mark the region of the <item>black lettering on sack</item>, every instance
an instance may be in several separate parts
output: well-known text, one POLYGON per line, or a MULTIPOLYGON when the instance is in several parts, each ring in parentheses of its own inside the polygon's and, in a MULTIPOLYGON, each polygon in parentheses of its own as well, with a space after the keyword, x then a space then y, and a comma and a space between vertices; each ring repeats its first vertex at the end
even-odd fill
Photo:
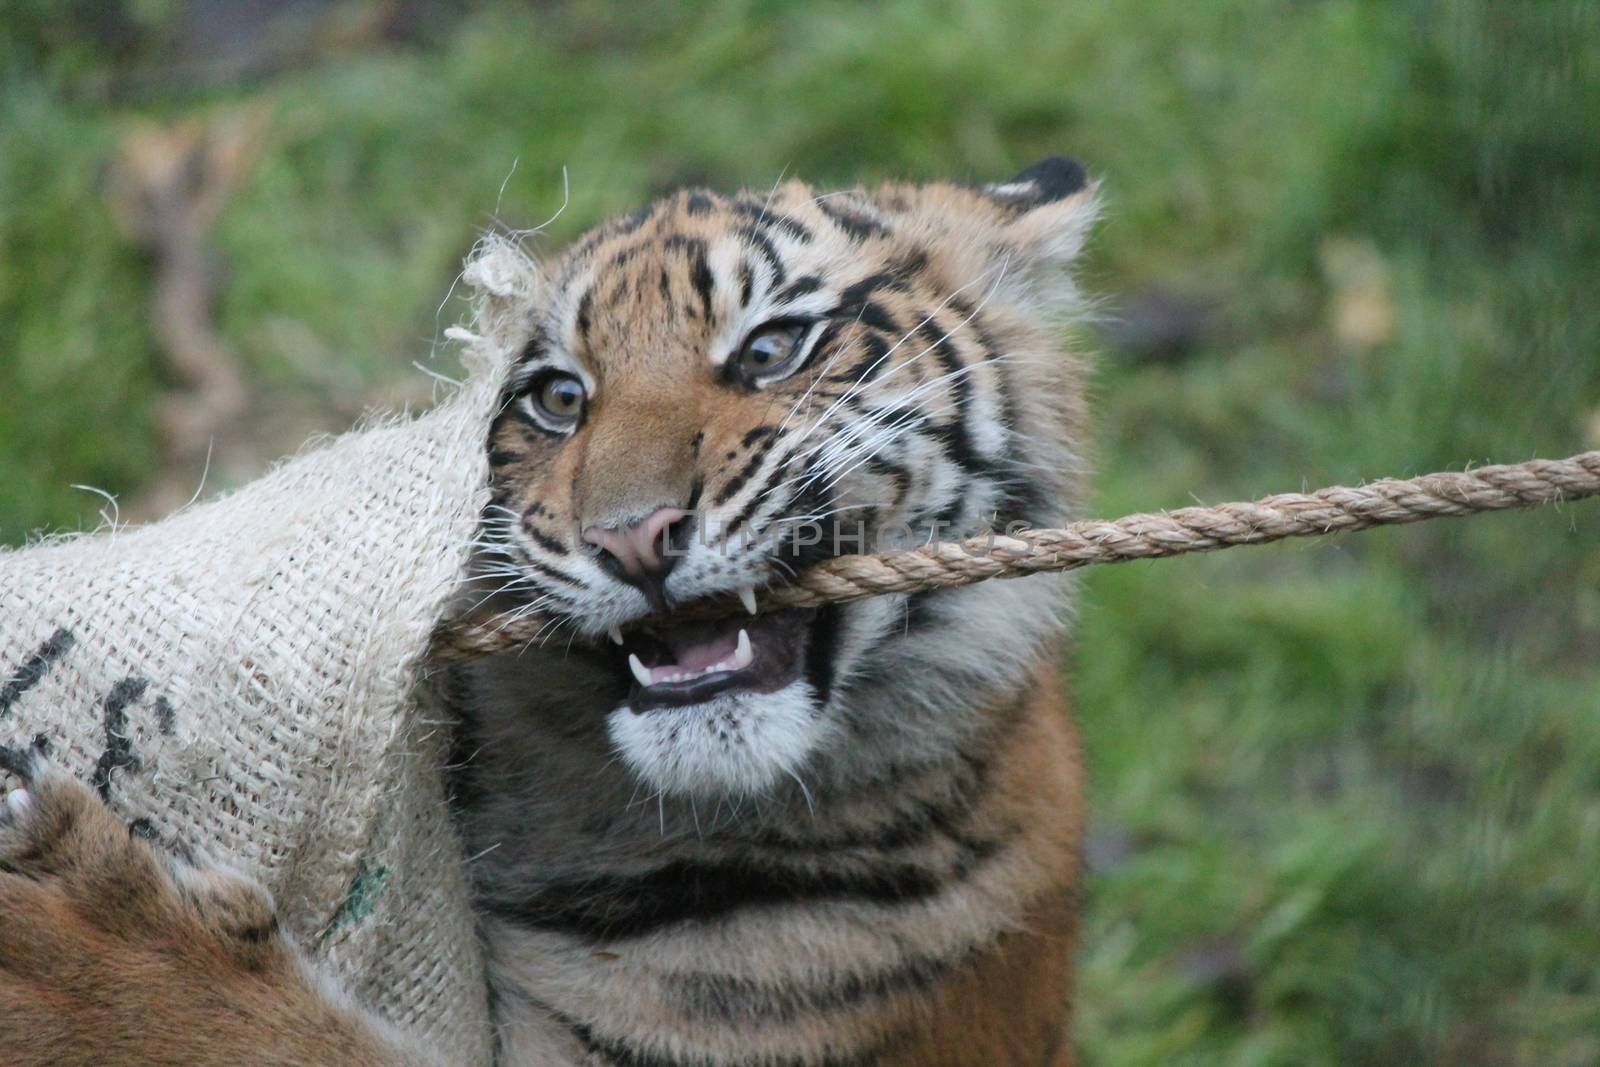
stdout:
POLYGON ((66 628, 59 628, 23 662, 0 689, 0 719, 5 718, 22 695, 44 678, 52 664, 59 660, 71 649, 75 642, 74 634, 66 628))
POLYGON ((133 749, 128 723, 127 709, 141 699, 148 687, 147 679, 129 677, 115 683, 103 702, 106 748, 99 758, 91 777, 91 783, 103 800, 110 801, 110 789, 113 772, 119 769, 137 771, 142 763, 133 749))

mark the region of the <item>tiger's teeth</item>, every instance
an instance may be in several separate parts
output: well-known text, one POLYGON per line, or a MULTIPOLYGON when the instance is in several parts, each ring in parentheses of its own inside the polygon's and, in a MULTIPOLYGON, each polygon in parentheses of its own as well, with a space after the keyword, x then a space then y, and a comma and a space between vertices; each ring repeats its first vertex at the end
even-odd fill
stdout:
POLYGON ((652 684, 652 671, 643 665, 637 654, 630 654, 628 662, 630 669, 634 676, 641 686, 648 687, 652 684))
POLYGON ((733 657, 731 670, 741 670, 749 666, 753 661, 753 652, 750 639, 746 630, 741 628, 738 635, 738 641, 735 653, 733 657))
POLYGON ((613 625, 608 632, 609 636, 613 643, 619 646, 624 643, 619 626, 613 625))
POLYGON ((739 589, 739 596, 743 605, 749 614, 753 616, 757 614, 757 609, 755 592, 752 586, 746 586, 739 589))

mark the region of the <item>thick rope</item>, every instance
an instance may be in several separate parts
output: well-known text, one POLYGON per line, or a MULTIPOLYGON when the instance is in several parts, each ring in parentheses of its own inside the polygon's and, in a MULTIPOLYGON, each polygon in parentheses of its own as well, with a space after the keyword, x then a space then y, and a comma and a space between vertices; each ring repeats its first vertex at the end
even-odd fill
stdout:
MULTIPOLYGON (((759 593, 761 610, 839 603, 874 595, 950 588, 983 580, 1073 569, 1094 564, 1154 558, 1443 517, 1534 506, 1600 495, 1600 450, 1561 460, 1540 460, 1401 479, 1384 479, 1358 487, 1331 487, 1308 494, 1277 494, 1261 500, 1073 523, 1061 529, 1026 530, 1017 535, 934 543, 910 552, 836 557, 796 576, 791 584, 759 593)), ((437 633, 431 657, 435 662, 457 662, 534 642, 550 620, 542 615, 511 619, 491 618, 452 624, 437 633)), ((741 610, 736 599, 697 606, 696 615, 731 613, 741 610)))

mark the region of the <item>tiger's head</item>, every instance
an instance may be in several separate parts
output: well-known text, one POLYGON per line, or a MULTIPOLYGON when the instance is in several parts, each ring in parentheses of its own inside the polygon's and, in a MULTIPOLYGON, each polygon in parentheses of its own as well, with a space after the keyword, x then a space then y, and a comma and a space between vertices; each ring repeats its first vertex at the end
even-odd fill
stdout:
POLYGON ((1070 511, 1081 463, 1083 368, 1066 350, 1065 326, 1079 302, 1061 267, 1077 255, 1094 212, 1094 193, 1078 163, 1055 157, 997 185, 898 184, 826 194, 794 181, 761 195, 683 191, 591 232, 545 269, 505 311, 523 343, 489 439, 493 502, 486 521, 492 570, 503 589, 558 620, 553 644, 604 678, 583 690, 614 754, 639 778, 668 795, 757 795, 792 777, 856 775, 878 755, 912 758, 957 744, 963 713, 1002 686, 1018 686, 1059 626, 1059 583, 1044 579, 712 621, 670 622, 672 609, 715 594, 752 594, 829 555, 897 548, 1019 524, 1055 525, 1070 511))

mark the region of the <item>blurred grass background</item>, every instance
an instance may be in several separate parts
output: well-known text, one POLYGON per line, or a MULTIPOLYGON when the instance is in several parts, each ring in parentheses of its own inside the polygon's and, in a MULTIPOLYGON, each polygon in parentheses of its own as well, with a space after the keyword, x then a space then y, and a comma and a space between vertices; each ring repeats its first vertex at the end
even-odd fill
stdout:
MULTIPOLYGON (((426 403, 430 385, 412 361, 449 370, 438 332, 463 312, 444 296, 479 227, 541 223, 571 198, 547 232, 552 245, 679 182, 768 186, 783 172, 826 184, 896 176, 1001 179, 1042 155, 1070 151, 1103 179, 1108 209, 1084 273, 1101 300, 1099 515, 1600 448, 1600 5, 1588 2, 1256 0, 1097 3, 715 0, 688 3, 356 4, 309 0, 25 0, 0 12, 0 543, 22 543, 32 531, 93 525, 104 503, 76 483, 137 500, 167 465, 158 410, 174 387, 150 310, 163 258, 116 209, 119 160, 153 130, 253 116, 250 147, 206 242, 216 252, 214 328, 243 373, 249 408, 219 439, 208 491, 239 482, 316 429, 340 429, 368 403, 426 403)), ((1600 1052, 1600 509, 1581 506, 1094 571, 1085 578, 1073 673, 1094 788, 1077 1035, 1087 1064, 1596 1064, 1600 1052)))

